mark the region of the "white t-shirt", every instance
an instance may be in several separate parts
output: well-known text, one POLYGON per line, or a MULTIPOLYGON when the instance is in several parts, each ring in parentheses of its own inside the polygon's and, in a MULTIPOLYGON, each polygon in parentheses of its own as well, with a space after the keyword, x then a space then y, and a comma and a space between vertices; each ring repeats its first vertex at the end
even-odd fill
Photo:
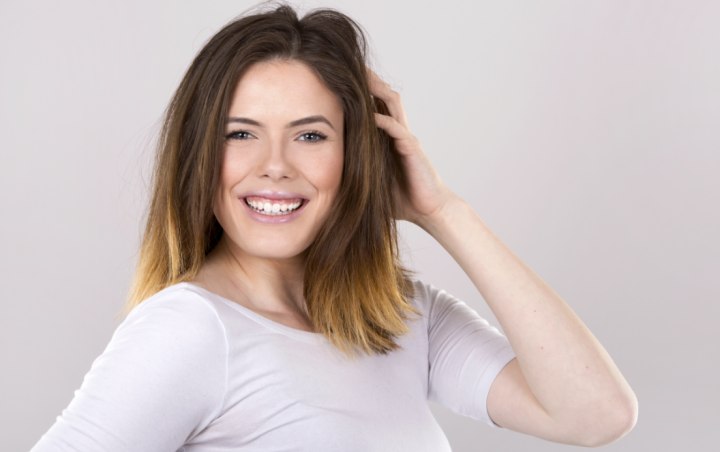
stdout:
POLYGON ((493 425, 486 410, 486 398, 493 379, 514 356, 506 338, 464 303, 431 286, 415 281, 414 303, 424 315, 409 322, 410 332, 397 340, 402 349, 383 355, 363 355, 353 360, 346 357, 322 335, 292 328, 264 317, 247 308, 190 283, 180 283, 164 289, 136 307, 118 327, 105 351, 96 359, 72 401, 31 452, 133 452, 194 451, 201 452, 246 451, 440 452, 451 450, 448 441, 428 408, 427 400, 434 400, 455 412, 493 425))

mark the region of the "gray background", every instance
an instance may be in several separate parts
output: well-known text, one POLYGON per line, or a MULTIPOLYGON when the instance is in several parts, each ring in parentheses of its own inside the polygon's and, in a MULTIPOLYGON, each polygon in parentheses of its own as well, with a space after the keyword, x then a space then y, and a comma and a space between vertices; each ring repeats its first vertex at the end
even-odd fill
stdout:
MULTIPOLYGON (((613 356, 640 398, 640 420, 633 433, 606 449, 616 451, 717 450, 720 397, 718 345, 720 226, 720 131, 720 6, 712 1, 527 1, 441 2, 326 1, 363 23, 371 37, 375 67, 403 94, 413 130, 450 186, 471 202, 492 229, 571 304, 613 356)), ((154 141, 162 111, 197 49, 223 24, 253 3, 242 1, 185 2, 3 1, 0 5, 0 255, 2 300, 0 307, 0 443, 5 451, 27 450, 54 421, 115 329, 136 256, 154 141)), ((463 298, 487 318, 493 317, 466 277, 434 241, 415 227, 402 225, 402 240, 407 262, 424 278, 463 298)), ((542 451, 575 449, 502 430, 495 430, 432 406, 456 451, 542 451)), ((322 4, 307 0, 303 8, 322 4)))

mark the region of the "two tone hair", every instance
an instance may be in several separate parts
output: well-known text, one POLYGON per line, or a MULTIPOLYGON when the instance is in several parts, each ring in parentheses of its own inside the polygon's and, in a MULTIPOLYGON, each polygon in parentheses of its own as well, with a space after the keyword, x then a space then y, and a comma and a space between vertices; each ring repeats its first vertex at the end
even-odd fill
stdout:
POLYGON ((213 213, 213 202, 218 188, 226 119, 233 93, 240 78, 253 64, 274 59, 294 60, 306 64, 341 102, 344 118, 344 163, 341 183, 334 208, 305 254, 304 292, 308 315, 316 331, 323 334, 336 346, 349 355, 359 352, 384 354, 398 347, 396 339, 407 332, 406 319, 418 311, 411 305, 412 289, 407 270, 401 265, 398 254, 395 208, 391 188, 402 181, 402 171, 390 138, 375 126, 374 111, 387 112, 382 102, 371 97, 367 72, 367 42, 361 29, 352 19, 337 11, 325 9, 312 11, 300 19, 290 6, 281 6, 269 11, 244 16, 231 22, 210 39, 193 61, 169 104, 158 145, 150 204, 135 277, 127 306, 128 310, 163 288, 179 282, 192 280, 203 264, 207 255, 217 244, 223 232, 213 213))

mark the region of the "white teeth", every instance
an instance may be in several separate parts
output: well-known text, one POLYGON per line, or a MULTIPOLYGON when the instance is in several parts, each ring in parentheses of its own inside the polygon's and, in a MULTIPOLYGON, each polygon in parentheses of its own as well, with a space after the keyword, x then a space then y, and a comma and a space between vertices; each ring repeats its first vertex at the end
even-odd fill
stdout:
POLYGON ((268 215, 285 215, 297 209, 302 205, 302 201, 298 201, 286 204, 278 202, 274 203, 271 203, 267 201, 263 201, 251 200, 246 198, 246 203, 255 211, 268 215))

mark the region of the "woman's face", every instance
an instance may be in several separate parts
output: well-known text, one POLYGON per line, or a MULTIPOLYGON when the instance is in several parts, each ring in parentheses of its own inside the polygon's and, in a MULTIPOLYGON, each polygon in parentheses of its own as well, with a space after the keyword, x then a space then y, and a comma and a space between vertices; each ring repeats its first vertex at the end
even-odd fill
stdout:
POLYGON ((234 92, 227 120, 219 186, 214 205, 214 212, 235 254, 274 259, 283 259, 298 256, 310 245, 334 204, 341 180, 343 165, 343 111, 340 101, 305 64, 294 60, 273 60, 252 65, 240 80, 234 92))

